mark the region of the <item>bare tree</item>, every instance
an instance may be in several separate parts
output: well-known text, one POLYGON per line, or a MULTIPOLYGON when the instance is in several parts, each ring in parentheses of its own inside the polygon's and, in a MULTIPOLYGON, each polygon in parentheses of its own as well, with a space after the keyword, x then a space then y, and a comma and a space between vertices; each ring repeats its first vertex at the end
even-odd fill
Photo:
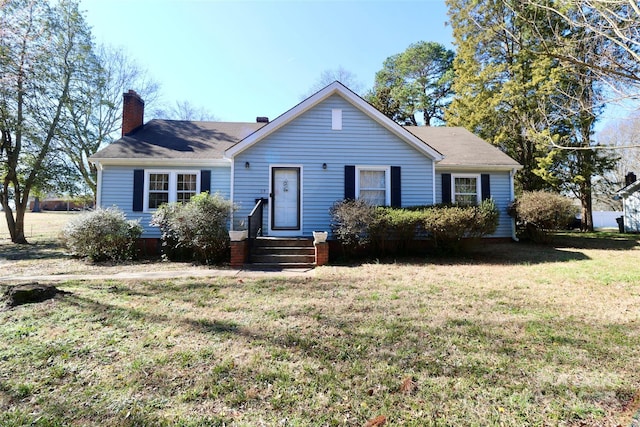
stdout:
POLYGON ((364 85, 360 82, 355 74, 341 66, 337 68, 324 70, 314 84, 301 98, 305 99, 327 86, 335 81, 338 81, 359 95, 363 91, 364 85))
POLYGON ((0 26, 2 33, 0 40, 0 138, 0 203, 4 211, 12 243, 27 243, 24 232, 24 218, 31 190, 54 182, 67 174, 59 172, 66 166, 58 161, 60 149, 57 138, 66 103, 71 95, 74 82, 90 73, 89 63, 92 49, 90 30, 78 8, 78 3, 72 0, 62 0, 53 6, 46 0, 6 0, 0 9, 0 26), (9 201, 12 197, 15 207, 15 217, 9 201))
POLYGON ((199 107, 192 104, 186 100, 181 101, 176 101, 174 105, 166 107, 160 107, 154 110, 152 114, 155 118, 173 120, 207 121, 216 121, 217 117, 204 107, 199 107))
POLYGON ((636 112, 629 115, 628 117, 612 121, 597 134, 597 139, 600 145, 614 147, 618 149, 619 158, 615 168, 597 179, 594 184, 594 199, 599 206, 603 206, 615 210, 621 210, 621 202, 614 199, 615 192, 625 186, 625 178, 628 173, 632 172, 640 176, 640 151, 636 148, 629 148, 640 146, 640 113, 636 112))
MULTIPOLYGON (((640 7, 636 0, 573 0, 569 2, 554 2, 546 0, 528 0, 524 3, 535 8, 540 12, 533 18, 519 15, 538 35, 547 34, 549 29, 555 30, 552 41, 547 37, 540 37, 539 52, 556 58, 566 64, 570 64, 586 69, 609 87, 612 102, 630 98, 636 100, 640 100, 640 7), (588 45, 594 43, 601 47, 596 56, 584 57, 572 47, 577 42, 588 45), (582 34, 583 38, 578 41, 572 38, 566 37, 566 26, 555 25, 559 17, 573 32, 582 34)), ((509 0, 503 0, 506 4, 510 4, 509 0)))
POLYGON ((95 196, 97 173, 94 165, 88 162, 88 158, 101 148, 119 137, 122 115, 123 92, 134 87, 147 103, 153 105, 158 96, 159 85, 148 76, 146 72, 127 56, 121 48, 99 46, 88 62, 88 73, 81 79, 74 81, 73 89, 66 103, 65 119, 59 133, 64 152, 68 157, 72 166, 95 196))

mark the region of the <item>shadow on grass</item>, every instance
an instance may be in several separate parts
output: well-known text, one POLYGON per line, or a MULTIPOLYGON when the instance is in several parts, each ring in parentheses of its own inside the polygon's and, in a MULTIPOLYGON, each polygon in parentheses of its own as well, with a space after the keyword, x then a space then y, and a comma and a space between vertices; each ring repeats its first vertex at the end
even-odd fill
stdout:
POLYGON ((69 254, 66 254, 63 246, 58 242, 54 240, 46 240, 35 243, 29 244, 15 244, 8 241, 0 243, 0 258, 8 260, 20 260, 43 259, 61 259, 70 258, 69 254))
POLYGON ((526 265, 578 261, 589 260, 589 256, 582 251, 587 250, 628 251, 640 246, 640 236, 636 235, 602 232, 590 233, 578 233, 566 232, 555 235, 550 243, 540 244, 525 241, 517 242, 499 242, 483 241, 465 251, 455 255, 447 254, 439 254, 432 250, 422 256, 401 254, 397 255, 387 255, 379 258, 365 257, 350 259, 341 258, 334 265, 355 266, 371 263, 410 265, 432 264, 441 265, 463 265, 474 264, 503 265, 526 265))
POLYGON ((527 265, 590 260, 589 256, 578 250, 561 249, 556 247, 526 243, 488 243, 466 252, 454 255, 432 253, 426 254, 422 257, 410 255, 387 256, 379 258, 372 258, 344 259, 337 261, 334 265, 340 265, 354 267, 372 263, 415 266, 426 265, 478 265, 482 264, 491 265, 527 265))
MULTIPOLYGON (((622 407, 632 398, 638 379, 631 379, 619 385, 604 384, 595 386, 593 381, 570 382, 573 371, 588 372, 590 380, 599 378, 597 372, 602 369, 622 375, 627 373, 622 366, 619 352, 622 348, 624 359, 633 360, 633 345, 639 326, 596 322, 570 317, 543 315, 563 311, 561 306, 539 306, 531 302, 523 306, 516 302, 495 306, 504 312, 505 318, 488 318, 461 310, 447 310, 443 321, 431 321, 425 311, 382 305, 356 299, 341 309, 311 305, 306 302, 279 306, 282 315, 272 320, 262 314, 264 301, 256 302, 232 318, 213 318, 198 312, 197 306, 183 307, 177 311, 154 314, 149 306, 132 304, 140 309, 128 307, 130 301, 110 299, 124 296, 155 296, 165 300, 184 300, 185 293, 205 292, 205 283, 198 282, 197 286, 183 286, 176 295, 176 287, 145 287, 144 292, 131 293, 105 286, 104 293, 94 297, 68 295, 63 300, 88 316, 88 322, 128 331, 135 330, 139 324, 153 331, 153 324, 172 329, 179 324, 207 339, 223 337, 250 348, 259 348, 283 360, 302 360, 320 368, 306 371, 310 383, 321 383, 333 374, 338 378, 327 387, 338 387, 340 380, 348 384, 351 376, 371 376, 371 383, 388 387, 390 398, 414 399, 394 392, 401 378, 409 372, 425 382, 432 377, 468 384, 480 384, 482 389, 509 389, 515 381, 511 394, 529 390, 546 395, 546 399, 569 404, 566 395, 579 396, 586 402, 592 399, 599 406, 622 407), (548 368, 549 375, 558 372, 569 378, 557 380, 541 378, 540 371, 548 368), (246 324, 247 314, 255 314, 260 323, 246 324), (582 366, 583 360, 594 360, 593 364, 582 366), (294 327, 301 324, 312 326, 306 328, 294 327), (525 309, 522 315, 512 314, 525 309), (608 401, 602 396, 613 396, 608 401)), ((271 374, 268 365, 279 366, 276 362, 244 369, 242 363, 228 368, 234 376, 234 387, 224 393, 230 393, 256 383, 255 373, 271 374)), ((316 280, 298 280, 296 287, 290 284, 284 291, 288 293, 303 287, 310 301, 326 299, 325 288, 316 280)), ((280 291, 279 285, 286 286, 284 281, 252 281, 249 291, 280 291)), ((197 374, 213 383, 218 376, 211 369, 197 374)), ((417 399, 434 398, 425 384, 420 390, 417 399)), ((147 379, 132 383, 133 390, 143 390, 147 379)), ((73 411, 66 411, 60 419, 73 419, 73 411)), ((472 397, 476 390, 471 386, 464 391, 472 397)), ((169 360, 167 370, 177 366, 175 361, 169 360)), ((563 416, 570 420, 575 415, 569 411, 563 416)), ((93 408, 96 412, 88 416, 100 417, 100 410, 93 408)), ((278 301, 282 296, 274 295, 268 301, 278 301)), ((233 359, 234 353, 219 356, 233 359)), ((185 388, 192 377, 183 379, 185 388)), ((545 414, 532 413, 539 417, 537 424, 545 414)), ((293 403, 287 410, 297 410, 293 403)), ((230 287, 236 281, 228 280, 230 287)), ((215 285, 210 290, 220 289, 215 285)))
POLYGON ((557 248, 591 249, 600 250, 605 250, 620 251, 629 250, 639 246, 640 235, 615 233, 611 232, 573 233, 565 232, 567 233, 558 233, 555 235, 551 245, 557 248))

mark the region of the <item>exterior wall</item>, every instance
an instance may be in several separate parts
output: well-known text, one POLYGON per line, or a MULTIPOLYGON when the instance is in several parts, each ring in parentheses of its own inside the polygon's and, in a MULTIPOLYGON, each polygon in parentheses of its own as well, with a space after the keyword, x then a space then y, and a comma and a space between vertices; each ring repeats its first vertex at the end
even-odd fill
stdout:
MULTIPOLYGON (((490 172, 490 193, 499 211, 499 224, 495 233, 489 237, 512 237, 512 219, 508 214, 507 210, 510 202, 512 201, 510 183, 510 176, 509 172, 490 172)), ((442 190, 441 171, 437 171, 435 184, 436 192, 436 203, 442 203, 442 190)), ((467 174, 469 173, 478 175, 489 172, 485 171, 463 171, 447 170, 446 173, 457 174, 455 173, 467 174)))
POLYGON ((640 232, 640 193, 636 192, 625 198, 623 203, 624 215, 624 222, 625 232, 640 232))
MULTIPOLYGON (((116 206, 125 212, 126 218, 134 220, 139 219, 141 224, 144 228, 142 238, 160 238, 160 232, 157 227, 153 227, 149 224, 152 214, 149 212, 136 212, 132 211, 133 194, 133 174, 134 169, 142 169, 142 167, 118 166, 104 166, 102 171, 101 192, 101 203, 100 207, 105 208, 116 206)), ((211 193, 219 192, 224 197, 230 199, 230 167, 212 167, 211 169, 211 193)), ((190 171, 208 169, 200 167, 187 168, 177 166, 173 167, 169 166, 163 166, 161 167, 147 167, 147 169, 180 170, 190 171)))
MULTIPOLYGON (((300 165, 302 169, 302 231, 299 235, 308 236, 315 230, 329 231, 330 218, 329 209, 333 202, 344 199, 344 165, 401 166, 402 206, 433 204, 433 161, 395 136, 383 127, 339 96, 334 95, 235 157, 234 178, 234 203, 239 206, 234 222, 245 219, 255 204, 255 198, 269 198, 269 165, 300 165), (342 130, 332 130, 332 109, 342 109, 342 130), (322 164, 327 163, 327 168, 323 169, 322 164), (249 168, 244 167, 249 162, 249 168)), ((270 205, 265 208, 263 231, 267 233, 270 205)))

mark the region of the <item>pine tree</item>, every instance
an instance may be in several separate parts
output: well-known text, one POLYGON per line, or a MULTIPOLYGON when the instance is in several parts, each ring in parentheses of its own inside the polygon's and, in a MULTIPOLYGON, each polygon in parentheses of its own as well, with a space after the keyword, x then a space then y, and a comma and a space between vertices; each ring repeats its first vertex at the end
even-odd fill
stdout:
POLYGON ((393 120, 401 124, 409 123, 413 125, 418 125, 416 114, 421 113, 421 120, 427 127, 437 121, 444 122, 444 110, 450 101, 453 76, 452 64, 455 53, 436 42, 419 42, 411 45, 402 53, 391 56, 384 61, 383 69, 376 73, 375 84, 373 89, 366 97, 369 102, 393 120))

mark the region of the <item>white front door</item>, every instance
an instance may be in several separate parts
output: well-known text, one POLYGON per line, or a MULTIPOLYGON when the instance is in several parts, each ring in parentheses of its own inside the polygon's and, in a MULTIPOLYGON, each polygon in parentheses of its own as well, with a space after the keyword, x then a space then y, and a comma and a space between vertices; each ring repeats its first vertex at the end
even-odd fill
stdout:
POLYGON ((285 232, 284 234, 290 234, 295 231, 299 233, 301 226, 300 210, 301 210, 300 196, 301 196, 300 181, 301 171, 300 167, 281 166, 272 168, 271 185, 271 220, 270 227, 274 234, 282 234, 277 231, 285 232))

